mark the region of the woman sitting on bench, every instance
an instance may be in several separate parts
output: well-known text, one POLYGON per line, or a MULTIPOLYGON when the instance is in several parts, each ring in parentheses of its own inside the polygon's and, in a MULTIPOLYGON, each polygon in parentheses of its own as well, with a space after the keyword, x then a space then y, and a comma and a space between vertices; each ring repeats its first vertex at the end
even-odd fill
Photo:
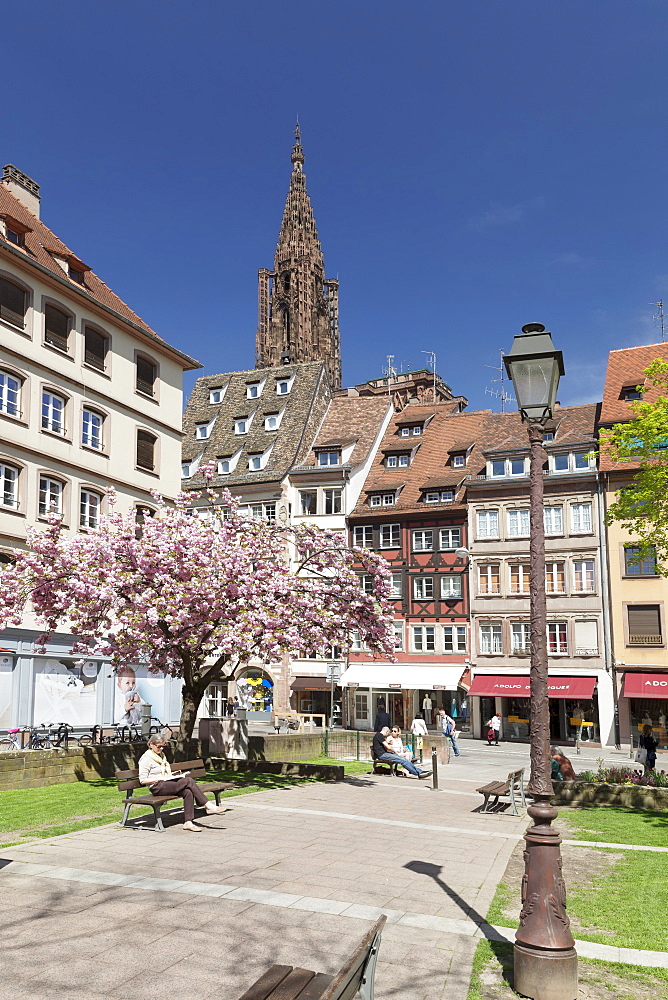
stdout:
POLYGON ((217 806, 208 800, 191 776, 178 773, 174 773, 163 752, 168 740, 161 734, 152 734, 148 740, 148 749, 139 760, 139 780, 142 785, 147 786, 153 795, 181 795, 184 801, 184 829, 190 832, 201 832, 201 828, 194 825, 194 803, 205 807, 207 814, 211 815, 225 812, 227 807, 217 806))
POLYGON ((390 732, 389 727, 384 727, 381 731, 375 734, 372 744, 374 754, 378 762, 394 763, 398 764, 406 770, 410 774, 420 778, 426 777, 431 774, 431 769, 417 769, 414 764, 404 756, 400 756, 393 751, 393 745, 389 742, 390 732))

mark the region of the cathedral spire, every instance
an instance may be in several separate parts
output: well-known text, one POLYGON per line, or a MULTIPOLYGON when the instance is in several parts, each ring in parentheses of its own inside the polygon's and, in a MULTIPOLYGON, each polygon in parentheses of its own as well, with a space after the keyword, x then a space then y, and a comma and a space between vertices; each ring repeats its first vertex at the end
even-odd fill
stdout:
POLYGON ((325 278, 324 262, 303 168, 305 158, 301 142, 301 130, 297 119, 294 143, 291 156, 292 172, 275 255, 273 272, 262 268, 259 273, 259 317, 256 343, 257 367, 271 367, 277 364, 324 360, 334 389, 341 387, 340 337, 338 323, 338 281, 325 278))

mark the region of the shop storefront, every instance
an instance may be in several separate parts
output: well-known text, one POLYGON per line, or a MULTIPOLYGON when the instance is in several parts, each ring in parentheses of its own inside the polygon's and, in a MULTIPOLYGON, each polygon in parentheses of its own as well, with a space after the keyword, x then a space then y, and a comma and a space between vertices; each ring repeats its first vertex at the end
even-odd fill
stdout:
POLYGON ((623 696, 627 700, 630 724, 630 731, 634 746, 638 746, 638 739, 645 725, 650 725, 661 749, 668 749, 668 673, 659 673, 625 672, 624 677, 623 696))
MULTIPOLYGON (((549 676, 548 689, 550 720, 550 738, 552 742, 571 743, 575 741, 601 743, 598 698, 595 690, 597 683, 596 676, 549 676)), ((487 721, 496 713, 500 715, 502 722, 501 736, 505 740, 528 741, 530 728, 530 675, 485 675, 477 674, 468 693, 478 713, 478 730, 481 736, 485 735, 487 721)))
POLYGON ((408 731, 416 712, 429 713, 433 726, 438 711, 442 706, 450 715, 453 702, 458 716, 468 717, 468 705, 465 689, 459 684, 466 665, 437 665, 352 663, 342 676, 340 683, 347 701, 347 727, 372 732, 379 711, 386 711, 390 716, 392 725, 408 731))
POLYGON ((249 720, 259 722, 270 722, 273 709, 273 694, 274 682, 268 673, 259 669, 249 669, 241 675, 236 684, 236 693, 239 703, 239 707, 247 711, 249 720))
MULTIPOLYGON (((331 697, 332 699, 331 684, 325 677, 309 676, 302 676, 293 677, 290 684, 291 696, 291 710, 305 716, 325 717, 326 725, 330 725, 331 697)), ((342 714, 342 692, 340 686, 334 686, 334 702, 332 722, 332 726, 340 726, 342 714)))

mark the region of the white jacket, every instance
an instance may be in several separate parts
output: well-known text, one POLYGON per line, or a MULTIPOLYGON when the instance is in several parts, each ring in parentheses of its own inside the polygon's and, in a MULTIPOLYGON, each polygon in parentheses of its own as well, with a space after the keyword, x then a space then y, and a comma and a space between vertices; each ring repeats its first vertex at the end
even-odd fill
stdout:
POLYGON ((428 735, 428 731, 425 720, 417 718, 412 721, 410 732, 414 735, 420 736, 424 736, 428 735))
POLYGON ((170 764, 164 755, 160 755, 149 748, 141 757, 139 761, 139 774, 138 779, 142 785, 147 786, 159 781, 170 780, 172 777, 172 772, 170 764))

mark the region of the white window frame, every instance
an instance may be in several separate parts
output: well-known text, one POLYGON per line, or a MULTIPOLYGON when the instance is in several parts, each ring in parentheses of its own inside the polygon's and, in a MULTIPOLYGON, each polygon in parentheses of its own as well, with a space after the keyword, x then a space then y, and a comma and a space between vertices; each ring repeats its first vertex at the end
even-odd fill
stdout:
POLYGON ((195 429, 195 438, 198 440, 208 440, 210 433, 211 426, 208 422, 206 423, 197 423, 195 429))
POLYGON ((323 490, 323 515, 331 516, 343 513, 343 488, 339 487, 327 488, 323 490), (338 509, 327 510, 328 505, 331 505, 333 508, 338 506, 338 509))
POLYGON ((596 589, 596 568, 595 561, 592 557, 591 559, 574 559, 572 564, 573 578, 573 592, 582 594, 585 593, 595 593, 596 589))
POLYGON ((566 594, 566 565, 564 560, 555 560, 553 559, 546 563, 546 594, 566 594), (558 567, 562 566, 562 571, 561 575, 563 583, 562 589, 553 589, 558 582, 559 576, 558 567))
POLYGON ((593 522, 592 518, 593 510, 593 506, 591 502, 582 502, 570 504, 571 534, 591 534, 593 531, 593 522), (588 526, 582 528, 582 522, 588 520, 588 526), (586 517, 582 516, 586 513, 586 517))
POLYGON ((482 596, 499 596, 501 593, 501 564, 498 562, 486 562, 482 563, 478 563, 478 593, 482 596), (497 582, 497 589, 493 589, 492 585, 495 578, 497 582), (496 573, 492 572, 495 567, 496 573))
POLYGON ((526 508, 513 508, 507 510, 507 538, 528 538, 530 535, 530 512, 528 507, 526 508))
POLYGON ((413 652, 435 652, 435 626, 420 626, 411 626, 412 642, 413 652))
POLYGON ((315 488, 299 490, 298 495, 299 507, 298 512, 299 516, 311 517, 317 515, 318 511, 318 490, 315 488), (308 496, 314 498, 314 502, 315 510, 310 512, 304 509, 304 504, 303 497, 308 496))
POLYGON ((563 505, 549 505, 543 507, 544 530, 546 535, 553 536, 563 535, 564 531, 563 505), (558 523, 559 527, 555 527, 555 523, 558 523))
POLYGON ((16 510, 19 506, 19 488, 20 468, 5 462, 0 462, 0 507, 16 510))
POLYGON ((50 514, 54 514, 63 517, 65 485, 63 481, 44 474, 40 474, 39 481, 38 512, 40 517, 45 517, 50 514), (49 499, 48 505, 47 498, 49 499))
POLYGON ((443 649, 444 653, 465 653, 467 650, 467 629, 465 625, 453 625, 449 626, 443 626, 443 649))
POLYGON ((423 428, 422 425, 414 425, 412 428, 412 436, 421 436, 423 428))
POLYGON ((362 589, 364 593, 368 595, 372 595, 375 593, 374 580, 374 576, 371 574, 363 574, 360 579, 360 584, 362 589))
POLYGON ((520 621, 518 622, 511 622, 511 654, 515 654, 518 652, 530 652, 531 648, 531 631, 530 622, 520 621))
POLYGON ((398 523, 384 524, 380 525, 380 536, 379 549, 399 549, 401 546, 401 531, 399 522, 398 523), (384 540, 384 536, 389 537, 389 541, 384 540), (396 536, 396 544, 394 540, 396 536))
POLYGON ((265 384, 265 380, 249 383, 246 384, 246 399, 258 399, 261 395, 265 384))
POLYGON ((404 651, 404 627, 403 622, 394 622, 393 626, 394 630, 395 640, 394 645, 395 651, 404 651))
POLYGON ((499 511, 496 507, 495 509, 480 510, 476 511, 476 537, 479 539, 499 539, 499 511))
POLYGON ((459 599, 463 596, 462 573, 451 573, 440 576, 440 596, 442 600, 459 599))
POLYGON ((84 407, 82 411, 81 444, 85 447, 98 451, 104 451, 104 429, 105 419, 104 415, 88 407, 84 407))
POLYGON ((276 395, 283 396, 290 394, 296 374, 296 372, 288 378, 278 378, 276 384, 276 395))
POLYGON ((61 436, 65 436, 65 420, 67 401, 65 397, 58 394, 49 389, 43 388, 41 396, 41 429, 61 436))
POLYGON ((521 563, 510 563, 508 567, 508 572, 509 594, 512 596, 525 596, 529 594, 530 579, 529 570, 529 564, 521 563), (513 579, 514 571, 516 571, 518 582, 518 589, 513 589, 513 579))
POLYGON ((453 551, 461 547, 461 526, 439 529, 439 551, 453 551), (446 538, 450 544, 443 544, 446 538), (456 542, 453 538, 453 534, 456 538, 456 542))
POLYGON ((416 576, 413 580, 413 596, 415 600, 428 601, 433 601, 434 597, 434 581, 432 576, 416 576))
POLYGON ((323 468, 336 467, 342 465, 341 456, 341 450, 333 450, 331 451, 319 451, 317 455, 317 463, 318 467, 323 468), (334 457, 336 461, 321 461, 325 457, 329 458, 334 457))
POLYGON ((234 419, 234 433, 236 436, 240 436, 248 434, 252 423, 254 414, 251 414, 250 416, 234 419), (239 428, 243 425, 243 429, 239 428))
POLYGON ((217 405, 222 403, 224 397, 227 389, 227 385, 221 387, 213 388, 209 390, 209 405, 217 405))
POLYGON ((563 620, 558 622, 549 622, 547 626, 547 634, 548 656, 567 656, 569 647, 568 628, 568 623, 563 620), (557 650, 551 650, 551 638, 553 635, 556 641, 557 650))
POLYGON ((452 456, 452 468, 464 468, 466 465, 466 455, 462 454, 456 454, 452 456))
POLYGON ((433 541, 434 529, 413 529, 411 534, 412 540, 412 550, 414 553, 419 552, 433 552, 433 541))
POLYGON ((99 492, 86 488, 82 488, 80 492, 79 527, 84 529, 93 530, 99 528, 103 497, 99 492))
POLYGON ((408 427, 402 427, 401 429, 400 436, 403 437, 409 437, 410 435, 410 428, 408 427))
POLYGON ((481 655, 502 655, 504 651, 503 646, 503 628, 501 623, 495 622, 488 622, 479 624, 480 650, 481 655))
POLYGON ((21 418, 21 395, 23 384, 23 380, 16 375, 4 369, 0 369, 0 412, 7 416, 21 418))
POLYGON ((401 598, 403 593, 403 574, 400 572, 392 571, 390 575, 389 585, 390 589, 390 597, 397 599, 401 598))
POLYGON ((364 525, 362 526, 355 526, 353 529, 353 544, 360 548, 373 549, 373 525, 364 525))
POLYGON ((436 503, 440 502, 440 496, 441 496, 439 491, 428 491, 425 495, 425 503, 436 503))
POLYGON ((397 456, 393 455, 386 456, 386 461, 385 463, 387 468, 396 468, 398 464, 397 460, 397 456))

